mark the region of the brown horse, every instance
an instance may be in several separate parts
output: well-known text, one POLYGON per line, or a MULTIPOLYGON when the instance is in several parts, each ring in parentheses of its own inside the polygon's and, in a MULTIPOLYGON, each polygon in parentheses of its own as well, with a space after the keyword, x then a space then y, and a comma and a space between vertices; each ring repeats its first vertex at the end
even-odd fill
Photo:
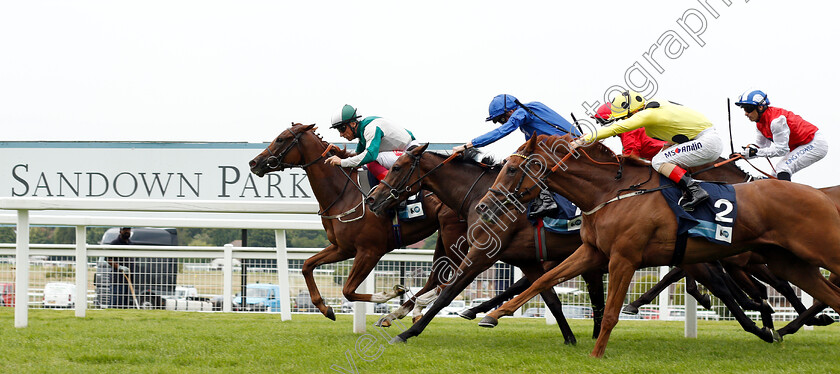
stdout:
MULTIPOLYGON (((338 262, 351 258, 355 259, 342 290, 347 300, 382 303, 405 292, 403 286, 395 286, 392 291, 373 294, 355 293, 358 286, 369 274, 383 255, 398 247, 390 218, 372 214, 364 201, 365 196, 356 185, 358 173, 355 169, 346 172, 338 167, 326 165, 323 160, 328 152, 334 152, 343 157, 349 156, 345 151, 332 147, 315 133, 315 125, 294 124, 279 135, 270 145, 249 163, 251 172, 260 177, 269 172, 294 167, 303 168, 321 208, 322 223, 331 244, 304 262, 302 272, 313 303, 326 317, 335 320, 334 310, 324 303, 313 276, 314 269, 320 265, 338 262)), ((422 202, 426 217, 419 221, 402 224, 400 234, 403 243, 415 243, 440 230, 435 252, 435 258, 444 256, 450 248, 455 248, 457 237, 464 229, 464 224, 459 221, 457 214, 431 195, 422 202)), ((434 289, 444 277, 432 272, 423 290, 434 289)), ((414 301, 413 296, 399 310, 410 311, 414 301)))
MULTIPOLYGON (((471 227, 475 227, 479 218, 477 214, 472 214, 472 207, 490 186, 488 179, 495 179, 499 167, 490 167, 471 160, 472 154, 466 157, 456 158, 449 164, 446 156, 425 152, 426 146, 409 150, 395 162, 388 177, 370 196, 369 203, 375 212, 394 205, 400 200, 415 192, 418 184, 424 188, 435 192, 445 204, 457 209, 463 215, 469 215, 471 227)), ((743 328, 768 342, 774 341, 770 306, 757 304, 748 299, 735 287, 729 287, 722 271, 712 265, 698 264, 685 264, 686 270, 696 277, 727 305, 743 328), (739 304, 749 309, 762 311, 767 329, 759 329, 751 319, 740 309, 739 304)), ((501 241, 499 246, 503 252, 503 261, 531 259, 537 261, 534 239, 534 230, 521 213, 513 212, 522 215, 516 221, 521 224, 502 231, 516 230, 516 237, 524 240, 501 241)), ((547 239, 552 250, 549 254, 549 260, 542 264, 547 271, 573 252, 582 243, 579 235, 549 234, 547 239)), ((469 261, 461 262, 458 272, 462 277, 460 285, 468 284, 474 276, 492 265, 484 250, 471 248, 472 256, 469 261)), ((603 283, 600 271, 584 275, 596 313, 593 338, 598 336, 603 307, 603 283)), ((464 318, 473 319, 476 312, 485 312, 527 288, 531 284, 526 280, 520 281, 485 305, 460 313, 464 318)), ((724 166, 705 172, 712 177, 734 182, 744 181, 744 172, 734 173, 724 166)), ((415 336, 423 330, 422 322, 433 319, 434 313, 427 313, 419 323, 400 335, 400 341, 415 336)), ((463 290, 458 286, 452 285, 447 288, 439 305, 446 306, 452 297, 463 290)))
MULTIPOLYGON (((676 243, 677 221, 661 193, 622 195, 622 191, 632 186, 645 189, 658 188, 658 178, 650 178, 650 167, 624 163, 608 148, 599 142, 571 151, 571 137, 540 137, 533 137, 509 158, 492 189, 477 208, 486 219, 497 221, 509 204, 532 198, 538 193, 538 182, 563 195, 584 211, 581 235, 583 243, 571 256, 538 280, 526 291, 486 316, 479 325, 493 327, 501 316, 509 315, 537 293, 584 272, 609 266, 610 284, 602 329, 591 355, 599 358, 603 355, 611 332, 617 322, 622 302, 635 270, 642 267, 666 265, 673 260, 676 243), (503 204, 498 201, 499 189, 505 195, 503 204)), ((688 238, 681 264, 706 262, 752 250, 764 256, 770 269, 840 312, 840 287, 834 284, 840 271, 840 210, 826 195, 808 186, 778 180, 762 180, 734 185, 738 201, 738 215, 733 224, 731 245, 725 246, 694 238, 688 238), (833 273, 827 281, 818 268, 823 267, 833 273)))
MULTIPOLYGON (((527 279, 533 281, 545 273, 542 260, 555 261, 564 259, 579 246, 580 240, 577 234, 566 235, 546 233, 546 247, 550 248, 542 259, 538 257, 534 237, 534 229, 521 211, 506 223, 506 229, 494 232, 483 225, 473 208, 491 185, 499 169, 497 165, 491 166, 475 161, 470 157, 453 158, 451 162, 444 163, 445 156, 424 152, 428 145, 424 145, 409 150, 396 161, 385 180, 371 193, 368 202, 374 212, 381 213, 417 191, 422 181, 422 188, 433 192, 447 205, 458 211, 470 224, 463 234, 464 241, 482 249, 459 252, 450 264, 458 276, 449 282, 425 314, 408 329, 393 339, 404 342, 408 338, 420 334, 440 309, 446 306, 478 276, 499 260, 520 268, 527 279)), ((604 302, 604 291, 601 271, 595 270, 584 275, 596 315, 593 337, 600 331, 600 317, 604 302)), ((577 341, 562 313, 562 305, 556 293, 551 290, 546 290, 540 294, 556 319, 567 344, 573 344, 577 341)))

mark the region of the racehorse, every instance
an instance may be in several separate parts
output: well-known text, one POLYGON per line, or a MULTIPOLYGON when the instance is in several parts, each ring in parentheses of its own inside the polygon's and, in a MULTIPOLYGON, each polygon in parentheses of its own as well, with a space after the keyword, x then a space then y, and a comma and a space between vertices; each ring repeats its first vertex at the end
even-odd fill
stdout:
MULTIPOLYGON (((624 162, 600 142, 572 149, 570 136, 558 137, 534 136, 508 158, 494 185, 477 208, 485 219, 495 221, 513 204, 536 197, 539 189, 538 182, 566 197, 584 211, 581 233, 583 243, 571 256, 538 280, 526 291, 487 315, 479 324, 488 327, 496 326, 500 317, 509 315, 537 293, 582 273, 607 266, 611 275, 602 329, 591 355, 602 358, 611 332, 617 322, 622 303, 635 270, 642 267, 665 265, 674 260, 674 251, 677 241, 677 221, 661 193, 643 193, 658 188, 659 181, 651 177, 652 168, 624 162), (632 186, 637 192, 621 194, 632 186)), ((688 238, 680 264, 706 262, 751 250, 763 255, 772 271, 795 284, 817 299, 840 311, 840 288, 836 284, 840 279, 840 213, 838 206, 824 194, 809 186, 769 179, 734 185, 738 203, 738 214, 733 223, 730 245, 716 244, 702 239, 688 238), (822 266, 832 273, 828 281, 818 270, 822 266)))
MULTIPOLYGON (((304 262, 302 272, 313 303, 323 315, 335 321, 333 308, 325 304, 313 277, 313 271, 318 266, 355 258, 342 291, 348 301, 361 301, 381 303, 405 293, 405 288, 398 285, 389 291, 375 294, 365 294, 355 293, 358 286, 369 274, 383 255, 400 246, 389 217, 372 214, 364 201, 365 196, 356 184, 358 173, 355 169, 346 172, 341 168, 324 164, 323 159, 332 151, 342 157, 347 157, 348 153, 329 144, 315 133, 315 125, 294 124, 285 130, 263 151, 249 162, 251 172, 260 177, 269 172, 295 167, 304 169, 315 196, 321 208, 319 213, 328 239, 331 244, 304 262)), ((453 255, 447 254, 450 248, 455 248, 457 238, 464 228, 456 213, 430 195, 423 200, 423 208, 426 215, 422 220, 402 223, 399 235, 402 242, 410 244, 421 240, 439 230, 434 258, 453 255)), ((436 287, 445 276, 433 271, 421 293, 436 287)), ((406 313, 411 310, 416 297, 412 297, 398 309, 406 313)))
MULTIPOLYGON (((534 229, 522 213, 506 223, 507 229, 496 233, 472 222, 480 222, 473 208, 492 183, 499 168, 474 161, 471 157, 452 158, 452 162, 443 163, 444 156, 425 152, 427 144, 409 150, 397 160, 382 183, 374 189, 367 202, 378 215, 401 200, 416 192, 420 185, 419 172, 426 173, 422 181, 422 189, 434 192, 446 205, 454 209, 471 224, 464 232, 463 242, 484 244, 481 251, 459 252, 450 264, 458 276, 449 282, 425 314, 408 329, 393 339, 404 341, 406 333, 418 335, 442 308, 446 306, 480 274, 499 260, 521 268, 526 278, 534 280, 546 273, 541 260, 563 260, 579 245, 578 235, 546 234, 546 247, 550 248, 540 259, 534 237, 534 229)), ((594 338, 601 329, 599 325, 604 303, 604 291, 601 271, 596 270, 583 275, 589 289, 595 317, 594 338)), ((540 294, 557 320, 566 344, 575 344, 576 340, 562 313, 562 305, 556 293, 551 290, 546 290, 540 294)))
MULTIPOLYGON (((473 156, 455 158, 453 163, 447 164, 446 156, 425 152, 426 145, 408 151, 395 162, 389 174, 380 186, 375 189, 369 198, 369 203, 376 212, 392 206, 412 193, 418 183, 424 188, 435 192, 445 204, 458 209, 459 213, 469 215, 477 199, 481 197, 490 186, 486 180, 498 175, 498 166, 494 169, 477 162, 468 162, 473 156)), ((699 264, 685 264, 686 269, 693 274, 729 307, 738 321, 746 330, 769 342, 775 341, 772 327, 771 308, 767 305, 756 304, 747 299, 735 288, 727 287, 723 272, 712 266, 699 264), (759 329, 752 320, 743 313, 739 304, 753 310, 761 310, 766 329, 759 329)), ((523 215, 515 221, 522 224, 515 227, 517 237, 525 239, 517 241, 500 241, 499 245, 507 259, 537 259, 535 255, 534 231, 523 215)), ((458 270, 460 286, 450 285, 444 292, 454 298, 476 275, 492 265, 491 259, 483 255, 484 250, 478 250, 458 270)), ((549 269, 572 253, 568 249, 576 249, 581 243, 579 235, 550 234, 548 247, 553 249, 544 269, 549 269)), ((585 276, 596 314, 593 338, 598 337, 600 316, 603 305, 603 284, 600 271, 585 276)), ((528 287, 527 281, 521 281, 479 308, 460 313, 464 318, 473 319, 476 312, 485 312, 528 287)), ((725 168, 717 168, 707 172, 717 178, 722 178, 732 182, 744 181, 744 175, 730 172, 725 168)), ((422 320, 400 335, 402 340, 418 335, 422 330, 421 322, 431 320, 436 310, 423 316, 422 320)), ((447 305, 451 300, 442 294, 443 301, 434 305, 439 307, 447 305)), ((470 220, 471 227, 479 223, 477 215, 472 214, 470 220)))

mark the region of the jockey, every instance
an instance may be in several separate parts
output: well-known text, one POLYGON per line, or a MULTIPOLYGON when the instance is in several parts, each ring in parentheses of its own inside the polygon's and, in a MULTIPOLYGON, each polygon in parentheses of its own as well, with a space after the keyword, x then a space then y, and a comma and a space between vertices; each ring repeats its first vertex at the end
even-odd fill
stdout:
POLYGON ((633 91, 625 91, 615 97, 610 105, 611 112, 610 119, 623 119, 599 130, 594 134, 586 134, 572 144, 575 148, 584 144, 644 127, 646 134, 653 138, 665 141, 667 145, 651 159, 651 166, 661 174, 675 182, 683 192, 683 197, 679 204, 688 211, 708 198, 708 193, 700 187, 700 183, 687 175, 684 168, 697 166, 714 161, 719 157, 722 150, 722 142, 709 119, 700 113, 678 104, 666 101, 655 101, 647 102, 641 94, 633 91))
POLYGON ((783 156, 776 166, 776 175, 778 179, 790 181, 792 174, 820 160, 827 154, 828 142, 818 128, 794 113, 781 108, 769 106, 770 102, 765 93, 759 90, 748 90, 742 94, 735 104, 743 109, 747 118, 756 124, 757 129, 756 144, 748 144, 740 154, 746 158, 783 156))
POLYGON ((360 120, 361 116, 357 114, 357 109, 350 105, 344 105, 339 111, 332 116, 331 127, 339 131, 340 135, 347 140, 359 139, 354 156, 342 159, 336 155, 326 158, 325 163, 348 168, 367 165, 369 171, 379 180, 383 180, 389 169, 408 146, 416 144, 413 134, 407 130, 397 126, 382 118, 374 116, 365 117, 360 120))
MULTIPOLYGON (((518 128, 524 134, 527 141, 535 131, 537 135, 560 135, 571 134, 578 137, 580 133, 568 121, 559 114, 545 105, 539 102, 520 103, 514 96, 505 94, 494 96, 489 106, 489 115, 485 120, 501 124, 499 127, 475 138, 466 144, 454 147, 452 152, 461 152, 468 148, 486 146, 506 136, 518 128)), ((539 196, 542 204, 533 207, 531 211, 532 216, 548 215, 551 210, 557 209, 557 205, 549 191, 541 191, 539 196)))
MULTIPOLYGON (((648 137, 643 128, 642 128, 618 134, 622 144, 622 155, 639 157, 648 160, 652 159, 665 146, 666 142, 648 137)), ((609 118, 611 114, 610 104, 603 104, 598 109, 596 115, 591 117, 604 127, 614 121, 609 118)))

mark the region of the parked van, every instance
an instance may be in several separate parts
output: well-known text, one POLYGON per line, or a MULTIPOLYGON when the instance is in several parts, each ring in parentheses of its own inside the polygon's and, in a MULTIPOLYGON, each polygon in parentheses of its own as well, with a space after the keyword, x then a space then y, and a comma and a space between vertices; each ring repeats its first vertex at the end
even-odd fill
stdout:
POLYGON ((47 283, 44 288, 44 296, 43 305, 47 308, 73 308, 75 305, 75 297, 76 285, 72 283, 60 282, 54 282, 50 283, 47 283))

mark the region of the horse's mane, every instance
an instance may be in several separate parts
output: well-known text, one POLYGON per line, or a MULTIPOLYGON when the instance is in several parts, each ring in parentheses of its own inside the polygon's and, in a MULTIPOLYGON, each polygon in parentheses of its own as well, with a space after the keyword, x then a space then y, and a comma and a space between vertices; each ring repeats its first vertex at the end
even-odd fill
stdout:
MULTIPOLYGON (((458 157, 454 158, 451 162, 457 164, 463 164, 488 168, 494 172, 501 170, 502 165, 491 155, 484 154, 475 148, 468 148, 458 157)), ((447 154, 434 151, 430 151, 428 153, 444 158, 450 157, 451 153, 447 154)))

